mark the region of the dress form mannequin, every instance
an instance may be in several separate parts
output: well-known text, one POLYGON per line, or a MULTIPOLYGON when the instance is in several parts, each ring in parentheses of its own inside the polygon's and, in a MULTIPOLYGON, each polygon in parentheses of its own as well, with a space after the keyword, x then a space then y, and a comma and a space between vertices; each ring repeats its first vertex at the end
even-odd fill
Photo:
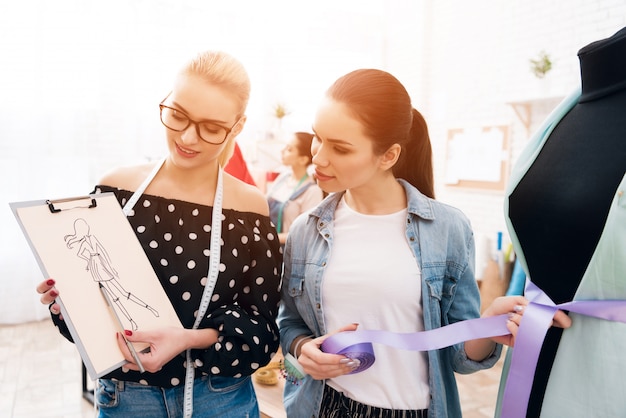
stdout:
MULTIPOLYGON (((508 204, 510 223, 517 236, 519 246, 524 255, 529 278, 557 304, 570 301, 574 299, 605 230, 608 215, 626 171, 626 27, 611 37, 589 44, 579 51, 582 87, 582 94, 577 102, 552 130, 530 166, 509 196, 508 204)), ((544 397, 562 336, 562 329, 552 328, 548 332, 541 351, 526 415, 535 418, 541 415, 544 397)), ((626 257, 626 248, 617 248, 616 253, 626 257)), ((586 361, 593 362, 595 353, 591 352, 586 361)), ((611 299, 611 294, 604 294, 603 299, 611 299)), ((606 340, 597 344, 607 344, 606 340)))

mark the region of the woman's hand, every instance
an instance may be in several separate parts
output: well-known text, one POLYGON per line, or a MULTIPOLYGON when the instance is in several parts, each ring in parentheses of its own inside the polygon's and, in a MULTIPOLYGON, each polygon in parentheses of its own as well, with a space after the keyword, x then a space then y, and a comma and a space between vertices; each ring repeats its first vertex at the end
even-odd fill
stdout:
MULTIPOLYGON (((528 300, 522 296, 504 296, 496 298, 488 308, 483 312, 482 317, 494 316, 504 314, 509 314, 509 319, 507 322, 507 329, 512 333, 509 335, 490 338, 495 342, 510 346, 514 346, 516 336, 524 314, 525 309, 528 304, 528 300)), ((565 312, 558 310, 555 314, 552 322, 552 326, 563 328, 569 328, 572 322, 571 319, 565 312)))
POLYGON ((320 348, 325 339, 336 333, 346 331, 356 331, 358 324, 352 324, 341 328, 332 333, 313 339, 302 344, 298 360, 304 371, 312 377, 317 380, 332 378, 350 373, 359 366, 359 362, 338 354, 330 354, 322 352, 320 348))
POLYGON ((54 315, 59 315, 59 319, 62 320, 64 319, 60 313, 60 307, 57 303, 53 303, 59 295, 58 290, 54 286, 56 282, 52 279, 47 279, 38 284, 36 288, 37 293, 41 295, 40 300, 42 304, 46 305, 50 305, 49 310, 54 315))
MULTIPOLYGON (((149 344, 149 352, 137 352, 139 360, 146 371, 154 373, 160 371, 163 366, 175 357, 189 348, 207 349, 217 341, 218 333, 215 329, 203 329, 197 330, 171 327, 162 329, 142 331, 125 331, 126 340, 137 343, 141 342, 149 344)), ((124 357, 128 362, 124 367, 131 370, 139 371, 139 368, 126 344, 123 336, 118 332, 117 337, 118 345, 124 357)))

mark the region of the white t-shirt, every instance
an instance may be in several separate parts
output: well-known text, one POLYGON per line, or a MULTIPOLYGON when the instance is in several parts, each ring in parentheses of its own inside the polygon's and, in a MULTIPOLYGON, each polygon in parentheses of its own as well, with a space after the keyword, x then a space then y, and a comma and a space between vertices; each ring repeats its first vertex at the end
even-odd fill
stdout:
MULTIPOLYGON (((358 323, 361 330, 383 330, 402 333, 424 331, 421 297, 421 272, 405 235, 407 209, 388 215, 365 215, 350 209, 342 198, 335 212, 333 242, 322 285, 322 301, 327 329, 329 333, 351 323, 358 323)), ((376 360, 370 368, 360 373, 342 376, 326 381, 334 389, 359 402, 388 409, 427 409, 429 405, 428 364, 427 353, 397 349, 374 343, 376 360)))

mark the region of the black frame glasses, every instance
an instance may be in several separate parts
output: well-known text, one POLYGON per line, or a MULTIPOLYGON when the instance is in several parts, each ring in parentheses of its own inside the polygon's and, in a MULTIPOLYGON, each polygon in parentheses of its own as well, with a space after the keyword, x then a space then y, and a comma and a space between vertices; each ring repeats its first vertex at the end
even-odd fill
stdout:
MULTIPOLYGON (((235 125, 238 123, 239 119, 235 122, 231 128, 226 127, 212 121, 200 121, 200 122, 192 120, 186 113, 181 110, 164 105, 162 101, 159 105, 160 111, 160 120, 165 127, 176 132, 184 132, 191 124, 195 125, 196 132, 199 138, 205 142, 215 145, 219 145, 225 142, 235 125), (214 127, 218 127, 224 130, 225 132, 223 139, 219 142, 207 139, 202 136, 200 125, 204 124, 209 125, 214 127), (163 113, 164 109, 174 112, 186 118, 187 122, 183 128, 173 127, 167 124, 164 119, 163 113)), ((179 121, 183 123, 183 120, 179 121)))

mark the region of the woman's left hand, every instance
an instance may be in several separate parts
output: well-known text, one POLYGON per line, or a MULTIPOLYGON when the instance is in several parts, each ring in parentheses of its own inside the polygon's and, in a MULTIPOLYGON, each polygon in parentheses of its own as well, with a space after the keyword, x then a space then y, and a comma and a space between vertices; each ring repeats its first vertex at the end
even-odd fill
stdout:
MULTIPOLYGON (((162 367, 176 356, 190 348, 207 348, 215 342, 214 340, 208 340, 210 334, 216 341, 217 337, 217 331, 212 329, 192 330, 174 327, 161 329, 142 331, 125 331, 126 339, 130 342, 141 342, 149 344, 149 352, 137 352, 139 360, 146 371, 153 373, 160 371, 162 367), (199 342, 204 340, 204 344, 199 342)), ((139 371, 139 368, 126 344, 122 335, 118 332, 117 337, 118 345, 125 358, 128 362, 124 367, 131 370, 139 371)))

